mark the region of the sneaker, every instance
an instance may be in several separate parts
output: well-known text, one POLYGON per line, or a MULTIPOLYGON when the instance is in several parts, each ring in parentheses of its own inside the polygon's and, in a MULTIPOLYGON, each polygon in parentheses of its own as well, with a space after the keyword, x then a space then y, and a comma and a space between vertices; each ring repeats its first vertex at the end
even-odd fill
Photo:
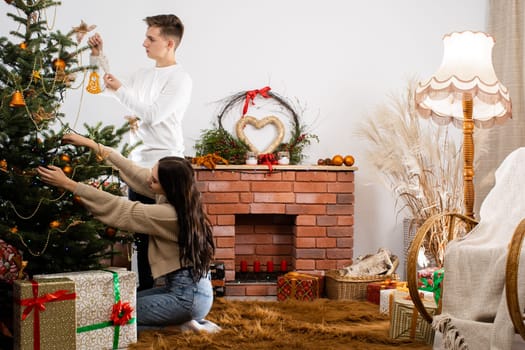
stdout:
POLYGON ((201 320, 196 322, 200 325, 201 329, 202 330, 209 333, 216 333, 222 330, 222 328, 213 322, 203 319, 201 320))
POLYGON ((188 331, 201 332, 214 333, 218 332, 222 330, 219 326, 214 323, 210 321, 204 319, 199 321, 195 320, 192 320, 185 323, 179 326, 180 331, 188 331))

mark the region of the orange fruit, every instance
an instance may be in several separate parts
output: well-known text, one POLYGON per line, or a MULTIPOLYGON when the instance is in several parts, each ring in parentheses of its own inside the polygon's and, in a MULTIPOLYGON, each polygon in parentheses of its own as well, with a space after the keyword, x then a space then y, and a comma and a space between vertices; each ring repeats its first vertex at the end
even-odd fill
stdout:
POLYGON ((332 165, 334 165, 339 166, 343 164, 344 160, 342 156, 340 155, 334 155, 332 159, 332 165))
POLYGON ((347 166, 352 166, 354 164, 355 160, 353 156, 351 155, 346 155, 344 158, 344 164, 347 166))

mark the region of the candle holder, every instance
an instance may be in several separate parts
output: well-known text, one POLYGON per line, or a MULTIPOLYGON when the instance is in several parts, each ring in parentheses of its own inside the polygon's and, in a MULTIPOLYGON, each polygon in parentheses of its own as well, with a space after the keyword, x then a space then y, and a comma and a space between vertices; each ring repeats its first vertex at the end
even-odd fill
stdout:
POLYGON ((290 153, 287 151, 282 151, 278 152, 278 164, 283 165, 288 165, 290 162, 290 153))
POLYGON ((257 165, 258 161, 256 153, 251 151, 247 151, 245 157, 245 164, 250 165, 257 165))

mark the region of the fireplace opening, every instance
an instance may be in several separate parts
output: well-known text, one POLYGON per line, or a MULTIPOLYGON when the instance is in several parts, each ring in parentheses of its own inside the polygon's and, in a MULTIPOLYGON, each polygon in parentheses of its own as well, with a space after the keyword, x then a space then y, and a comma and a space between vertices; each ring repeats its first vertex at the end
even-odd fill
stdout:
POLYGON ((294 269, 294 259, 292 259, 294 249, 293 245, 296 215, 272 214, 237 214, 235 217, 235 280, 240 283, 243 282, 249 283, 258 282, 276 282, 277 276, 294 269))

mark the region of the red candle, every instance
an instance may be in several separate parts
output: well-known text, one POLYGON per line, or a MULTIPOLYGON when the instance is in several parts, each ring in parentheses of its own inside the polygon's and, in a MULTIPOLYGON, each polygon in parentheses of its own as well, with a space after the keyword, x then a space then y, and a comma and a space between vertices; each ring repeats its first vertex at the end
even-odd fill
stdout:
POLYGON ((254 263, 254 272, 260 272, 260 262, 259 260, 255 260, 254 263))
POLYGON ((274 272, 274 266, 273 261, 267 261, 267 272, 274 272))
POLYGON ((241 260, 240 263, 240 271, 243 272, 247 272, 247 261, 243 260, 241 260))
POLYGON ((287 264, 286 260, 282 260, 280 264, 280 268, 281 272, 283 272, 287 271, 287 264))

